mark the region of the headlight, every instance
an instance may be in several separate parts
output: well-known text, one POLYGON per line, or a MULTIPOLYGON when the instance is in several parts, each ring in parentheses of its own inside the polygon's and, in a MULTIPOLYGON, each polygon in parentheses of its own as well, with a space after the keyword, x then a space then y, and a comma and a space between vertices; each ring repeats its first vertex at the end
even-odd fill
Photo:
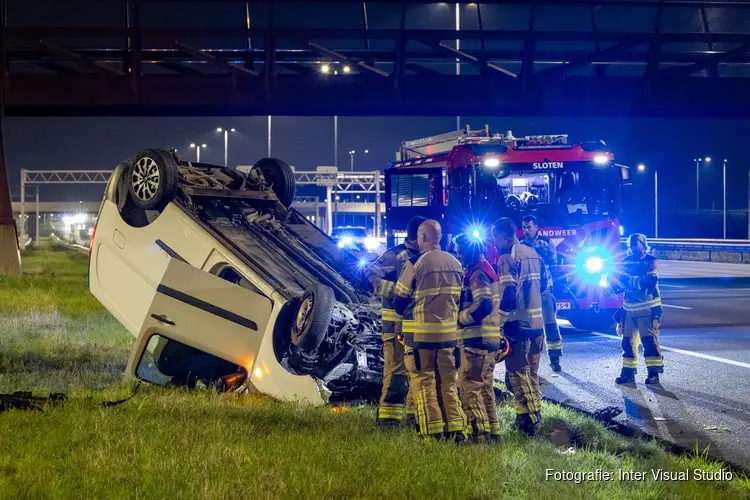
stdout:
POLYGON ((585 262, 584 266, 586 270, 590 273, 596 273, 600 272, 603 268, 604 264, 604 260, 600 257, 596 256, 593 256, 588 258, 585 262))
POLYGON ((340 248, 344 248, 352 245, 354 240, 350 237, 346 236, 340 239, 338 243, 338 247, 340 248))
POLYGON ((601 166, 606 165, 610 162, 608 156, 604 155, 596 155, 593 160, 596 165, 600 165, 601 166))
POLYGON ((494 157, 490 157, 485 159, 483 163, 485 167, 490 168, 496 168, 500 165, 500 161, 498 158, 494 157))
POLYGON ((380 245, 380 243, 377 238, 373 237, 367 237, 364 241, 365 246, 367 250, 372 251, 376 250, 380 245))

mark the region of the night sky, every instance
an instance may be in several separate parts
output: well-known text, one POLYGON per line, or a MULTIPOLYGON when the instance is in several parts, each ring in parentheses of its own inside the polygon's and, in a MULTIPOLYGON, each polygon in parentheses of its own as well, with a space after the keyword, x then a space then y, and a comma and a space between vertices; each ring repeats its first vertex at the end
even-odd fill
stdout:
MULTIPOLYGON (((728 209, 747 209, 749 157, 746 151, 750 129, 749 120, 585 118, 462 117, 462 123, 478 128, 488 123, 497 133, 512 129, 515 135, 569 133, 573 140, 601 139, 611 146, 619 163, 634 165, 641 161, 660 170, 660 204, 662 208, 693 208, 695 197, 695 157, 710 155, 713 161, 710 167, 701 166, 701 207, 720 209, 722 192, 721 161, 727 159, 728 209)), ((223 164, 223 136, 214 130, 221 125, 237 128, 229 142, 229 165, 250 164, 267 154, 267 116, 238 118, 5 118, 5 146, 11 186, 19 186, 19 169, 109 169, 142 149, 152 147, 176 147, 185 157, 194 158, 195 151, 189 148, 190 142, 205 143, 209 147, 202 151, 202 161, 223 164)), ((348 150, 370 150, 369 154, 355 156, 355 170, 383 169, 393 159, 401 141, 449 131, 455 129, 456 117, 339 117, 339 169, 350 169, 348 150)), ((272 154, 287 161, 299 170, 312 170, 319 165, 334 165, 333 117, 274 117, 272 134, 272 154)), ((43 200, 100 199, 101 187, 69 186, 63 192, 55 186, 44 186, 41 191, 43 200)), ((653 205, 652 176, 635 174, 637 202, 653 205)))

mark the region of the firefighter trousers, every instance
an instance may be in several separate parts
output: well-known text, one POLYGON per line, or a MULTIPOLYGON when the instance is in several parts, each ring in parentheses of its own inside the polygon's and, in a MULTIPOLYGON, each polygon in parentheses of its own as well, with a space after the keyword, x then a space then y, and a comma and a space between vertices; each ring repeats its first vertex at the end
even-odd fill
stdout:
POLYGON ((623 335, 622 340, 622 372, 636 374, 638 362, 638 347, 639 343, 643 344, 645 363, 649 374, 663 373, 663 359, 659 342, 659 335, 660 319, 654 315, 634 316, 626 312, 624 322, 620 327, 623 335))
POLYGON ((504 334, 511 347, 511 355, 505 360, 506 366, 506 383, 514 395, 516 411, 516 415, 529 415, 532 423, 538 423, 541 419, 541 395, 538 378, 539 363, 543 346, 543 332, 520 330, 517 321, 505 323, 504 334))
POLYGON ((546 341, 546 349, 550 360, 562 357, 562 350, 563 346, 560 332, 556 318, 556 301, 554 295, 549 291, 545 291, 542 295, 542 306, 544 326, 544 330, 546 341))
POLYGON ((405 363, 408 370, 413 373, 412 380, 415 380, 414 394, 417 410, 417 418, 420 434, 424 437, 441 435, 446 432, 466 431, 466 416, 462 409, 457 389, 456 347, 434 349, 416 348, 407 348, 405 355, 405 363))
POLYGON ((404 362, 404 345, 399 342, 396 337, 383 338, 383 354, 384 358, 382 390, 378 410, 378 419, 382 421, 389 421, 400 422, 403 418, 404 410, 409 389, 409 375, 404 362))
POLYGON ((496 353, 485 349, 460 345, 459 392, 462 408, 467 417, 467 430, 469 434, 481 435, 487 433, 499 436, 500 430, 497 414, 494 390, 494 373, 496 353))

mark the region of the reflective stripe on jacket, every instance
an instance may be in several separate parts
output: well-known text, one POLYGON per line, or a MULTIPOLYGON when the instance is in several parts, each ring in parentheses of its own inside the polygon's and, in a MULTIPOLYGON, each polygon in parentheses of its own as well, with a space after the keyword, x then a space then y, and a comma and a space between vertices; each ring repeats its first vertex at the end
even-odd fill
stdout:
POLYGON ((397 303, 396 311, 402 308, 398 304, 404 304, 408 299, 408 304, 405 308, 402 329, 407 345, 414 347, 435 348, 455 346, 457 341, 457 330, 458 308, 462 286, 462 267, 456 258, 449 254, 440 250, 432 250, 423 254, 413 263, 407 263, 394 289, 397 303))
POLYGON ((521 242, 525 245, 535 249, 539 255, 544 265, 544 270, 543 274, 547 281, 545 292, 551 292, 552 288, 552 269, 557 263, 557 256, 555 247, 549 238, 538 233, 534 239, 531 239, 524 238, 521 242))
POLYGON ((372 264, 365 270, 366 276, 374 291, 381 299, 382 329, 383 339, 386 340, 394 337, 401 333, 402 316, 395 311, 392 302, 392 296, 393 290, 406 262, 411 258, 419 255, 418 250, 410 248, 403 244, 401 244, 387 250, 372 264))
POLYGON ((663 313, 662 303, 658 283, 659 275, 657 258, 647 254, 642 260, 634 255, 628 255, 620 264, 619 284, 625 293, 624 297, 623 308, 631 317, 638 317, 652 315, 660 317, 663 313))
POLYGON ((459 339, 467 346, 482 348, 494 351, 499 349, 501 336, 500 327, 500 286, 496 274, 489 264, 484 260, 479 264, 474 266, 467 271, 461 298, 461 309, 458 320, 459 326, 459 339))
POLYGON ((517 284, 516 291, 517 308, 516 315, 521 330, 543 330, 542 304, 541 297, 543 267, 540 256, 534 249, 519 243, 512 246, 510 254, 515 268, 510 271, 515 271, 514 277, 517 284))

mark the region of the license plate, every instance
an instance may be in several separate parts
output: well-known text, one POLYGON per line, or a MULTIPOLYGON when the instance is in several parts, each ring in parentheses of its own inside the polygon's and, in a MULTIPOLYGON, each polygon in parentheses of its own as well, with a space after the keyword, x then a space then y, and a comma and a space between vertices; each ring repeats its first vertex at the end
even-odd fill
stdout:
POLYGON ((571 302, 565 301, 559 301, 556 303, 558 311, 559 310, 567 310, 571 309, 571 302))

